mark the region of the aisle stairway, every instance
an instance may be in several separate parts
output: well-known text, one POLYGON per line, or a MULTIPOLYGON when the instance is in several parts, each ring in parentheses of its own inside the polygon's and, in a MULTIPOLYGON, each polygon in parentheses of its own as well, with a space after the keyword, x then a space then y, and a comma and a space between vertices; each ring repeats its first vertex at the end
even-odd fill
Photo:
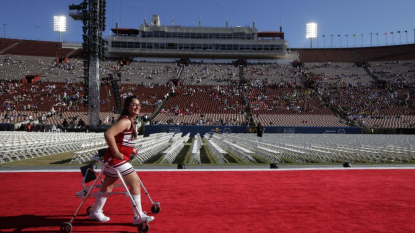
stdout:
POLYGON ((0 55, 1 54, 6 51, 12 48, 20 43, 20 41, 17 41, 17 42, 7 47, 0 51, 0 55))
MULTIPOLYGON (((376 75, 375 75, 371 72, 370 71, 367 67, 362 67, 371 78, 376 82, 380 81, 379 80, 376 75)), ((362 63, 362 61, 358 55, 354 50, 350 50, 351 52, 357 60, 361 63, 362 63)))

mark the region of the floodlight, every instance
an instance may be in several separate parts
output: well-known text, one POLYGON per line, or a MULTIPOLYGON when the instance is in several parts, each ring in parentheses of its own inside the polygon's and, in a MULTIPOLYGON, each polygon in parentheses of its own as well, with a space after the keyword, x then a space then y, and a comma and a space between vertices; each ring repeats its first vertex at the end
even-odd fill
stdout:
POLYGON ((64 16, 54 16, 54 31, 57 32, 66 32, 66 17, 64 16))
POLYGON ((306 38, 309 39, 310 39, 310 46, 312 49, 312 40, 313 38, 317 38, 317 23, 307 23, 306 26, 306 38))
POLYGON ((317 23, 307 23, 306 26, 306 36, 307 40, 309 38, 317 38, 317 23))
POLYGON ((66 17, 64 16, 54 16, 54 31, 59 33, 59 42, 61 42, 61 34, 62 32, 66 32, 66 17))

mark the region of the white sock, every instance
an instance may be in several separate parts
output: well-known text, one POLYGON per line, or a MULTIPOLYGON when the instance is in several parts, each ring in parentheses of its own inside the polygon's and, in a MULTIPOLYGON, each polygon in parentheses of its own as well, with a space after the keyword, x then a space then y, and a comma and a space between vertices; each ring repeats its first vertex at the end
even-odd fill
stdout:
MULTIPOLYGON (((102 210, 106 202, 107 198, 108 197, 96 197, 95 203, 93 207, 93 211, 92 209, 91 213, 95 213, 102 212, 102 210)), ((101 191, 97 192, 100 193, 101 193, 101 191)))
POLYGON ((141 196, 140 194, 138 195, 132 195, 132 197, 134 200, 137 206, 137 208, 139 212, 139 214, 137 212, 136 208, 134 208, 133 204, 130 200, 133 209, 134 215, 134 217, 137 217, 140 213, 141 216, 143 212, 142 210, 141 201, 141 196))

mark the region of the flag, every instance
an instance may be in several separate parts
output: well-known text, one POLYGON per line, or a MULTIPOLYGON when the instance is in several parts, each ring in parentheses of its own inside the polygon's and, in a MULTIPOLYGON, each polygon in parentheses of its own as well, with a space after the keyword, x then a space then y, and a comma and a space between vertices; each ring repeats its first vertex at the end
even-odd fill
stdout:
POLYGON ((378 33, 374 34, 377 35, 378 35, 378 33))
POLYGON ((325 37, 325 35, 322 35, 322 37, 325 37))
POLYGON ((363 36, 363 34, 360 35, 363 36))
POLYGON ((397 31, 397 33, 402 33, 399 31, 397 31))
POLYGON ((353 34, 353 37, 355 37, 355 34, 353 34))
POLYGON ((347 37, 348 37, 348 35, 344 35, 347 37))
POLYGON ((384 35, 387 35, 387 33, 384 33, 384 35))
POLYGON ((407 30, 405 30, 405 33, 407 33, 407 30))
POLYGON ((393 32, 390 32, 390 34, 393 34, 393 32))
POLYGON ((339 37, 342 35, 339 35, 341 34, 337 35, 339 37))

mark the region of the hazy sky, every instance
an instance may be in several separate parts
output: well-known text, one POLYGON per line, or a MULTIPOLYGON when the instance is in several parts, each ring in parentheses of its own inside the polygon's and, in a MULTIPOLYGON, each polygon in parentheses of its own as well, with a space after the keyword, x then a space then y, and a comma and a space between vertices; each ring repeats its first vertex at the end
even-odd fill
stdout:
MULTIPOLYGON (((152 14, 159 14, 162 25, 170 25, 173 18, 173 8, 175 25, 189 26, 198 25, 201 11, 202 26, 216 26, 225 27, 227 18, 230 26, 239 26, 252 25, 255 17, 256 27, 261 31, 279 31, 280 23, 291 48, 310 48, 310 40, 305 38, 306 23, 313 22, 318 23, 318 38, 313 40, 313 47, 330 47, 333 37, 333 47, 339 47, 341 42, 342 47, 362 46, 362 37, 364 46, 370 46, 372 33, 372 45, 389 45, 403 43, 414 43, 415 15, 414 17, 415 0, 350 0, 346 1, 334 0, 305 0, 289 1, 267 0, 241 0, 237 1, 231 0, 155 0, 151 1, 133 0, 107 0, 106 29, 103 36, 108 36, 117 21, 124 28, 137 28, 144 20, 145 15, 150 22, 152 14)), ((39 40, 54 41, 59 41, 59 35, 53 31, 53 15, 67 15, 67 23, 68 33, 62 33, 62 41, 82 43, 82 22, 74 20, 68 16, 68 5, 80 3, 84 0, 0 0, 0 37, 4 36, 4 24, 6 24, 6 38, 36 39, 37 27, 39 40)))

